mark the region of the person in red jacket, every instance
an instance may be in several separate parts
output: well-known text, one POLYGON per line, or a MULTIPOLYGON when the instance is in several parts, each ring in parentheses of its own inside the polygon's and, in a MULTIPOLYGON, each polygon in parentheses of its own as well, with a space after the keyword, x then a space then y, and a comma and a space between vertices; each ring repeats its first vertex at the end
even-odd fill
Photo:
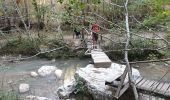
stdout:
POLYGON ((99 26, 96 22, 95 24, 93 24, 91 28, 92 34, 93 45, 93 49, 97 49, 98 35, 98 33, 100 29, 99 30, 99 26))

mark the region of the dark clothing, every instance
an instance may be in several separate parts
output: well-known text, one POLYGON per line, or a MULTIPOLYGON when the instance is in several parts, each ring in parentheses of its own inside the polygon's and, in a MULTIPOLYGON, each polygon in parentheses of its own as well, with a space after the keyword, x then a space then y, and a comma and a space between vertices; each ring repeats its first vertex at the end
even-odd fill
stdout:
POLYGON ((76 36, 76 38, 79 38, 80 33, 81 35, 80 31, 77 31, 77 29, 74 29, 74 32, 76 36))
POLYGON ((94 41, 96 41, 97 43, 98 38, 98 34, 93 32, 92 35, 93 42, 94 41))

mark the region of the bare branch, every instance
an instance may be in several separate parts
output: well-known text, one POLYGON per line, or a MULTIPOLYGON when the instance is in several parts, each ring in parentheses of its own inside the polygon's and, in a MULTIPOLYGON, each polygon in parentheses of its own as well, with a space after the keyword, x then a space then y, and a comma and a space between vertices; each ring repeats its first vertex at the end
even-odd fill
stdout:
MULTIPOLYGON (((150 60, 140 61, 128 62, 131 64, 144 63, 159 62, 168 61, 170 61, 170 58, 165 58, 167 59, 162 59, 154 60, 150 60)), ((126 62, 121 62, 121 64, 126 64, 126 62)))
POLYGON ((8 62, 21 61, 33 58, 41 54, 48 53, 61 49, 67 46, 64 46, 50 50, 45 51, 43 52, 39 52, 36 54, 32 56, 24 58, 17 59, 7 60, 3 60, 3 62, 8 62))

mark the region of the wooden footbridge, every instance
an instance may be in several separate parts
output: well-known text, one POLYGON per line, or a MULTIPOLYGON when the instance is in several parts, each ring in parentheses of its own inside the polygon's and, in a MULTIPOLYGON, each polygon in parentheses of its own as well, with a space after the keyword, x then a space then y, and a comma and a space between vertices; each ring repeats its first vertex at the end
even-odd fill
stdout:
MULTIPOLYGON (((139 92, 151 95, 157 96, 166 97, 170 98, 170 83, 162 82, 154 80, 147 79, 142 77, 139 77, 134 80, 134 83, 138 91, 139 92)), ((88 36, 87 44, 87 48, 88 50, 84 53, 87 55, 91 55, 93 62, 95 67, 100 68, 104 68, 102 67, 106 68, 110 67, 112 62, 109 58, 105 53, 106 52, 103 52, 99 45, 100 44, 96 44, 97 49, 96 47, 95 49, 93 48, 94 46, 92 42, 91 36, 88 36)), ((129 82, 127 83, 123 83, 123 86, 122 84, 121 89, 118 89, 118 88, 120 84, 118 84, 114 85, 114 88, 116 92, 115 91, 115 96, 113 97, 118 98, 130 87, 129 82)), ((117 79, 113 80, 113 82, 114 84, 116 80, 116 83, 122 83, 120 82, 121 80, 121 76, 123 76, 123 74, 119 76, 117 76, 117 79)), ((88 32, 87 29, 86 31, 88 32)))
POLYGON ((157 80, 150 80, 142 77, 138 77, 135 82, 137 89, 141 92, 157 96, 168 97, 170 98, 170 83, 155 81, 157 80))

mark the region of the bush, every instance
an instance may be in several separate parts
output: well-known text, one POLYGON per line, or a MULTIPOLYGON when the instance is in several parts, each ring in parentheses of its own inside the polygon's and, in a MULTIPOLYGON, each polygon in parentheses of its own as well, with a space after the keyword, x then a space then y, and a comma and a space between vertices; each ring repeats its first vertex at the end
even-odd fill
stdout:
POLYGON ((19 98, 18 94, 14 91, 6 91, 0 90, 0 100, 19 100, 19 98))
POLYGON ((50 50, 64 46, 66 46, 64 48, 51 52, 38 55, 40 56, 38 57, 51 59, 56 58, 67 58, 76 56, 76 52, 75 54, 71 48, 72 47, 67 44, 61 41, 55 40, 50 40, 49 42, 51 43, 48 45, 48 49, 50 49, 50 50))
POLYGON ((75 85, 75 89, 74 93, 77 94, 77 93, 84 94, 88 94, 88 89, 84 82, 80 80, 78 80, 76 86, 75 85))
POLYGON ((0 49, 0 53, 3 54, 18 54, 29 55, 33 55, 37 53, 36 47, 37 48, 38 48, 38 44, 37 46, 38 41, 35 40, 35 42, 33 42, 28 39, 15 39, 17 40, 12 40, 7 43, 4 47, 0 49))
MULTIPOLYGON (((132 49, 133 49, 135 50, 131 50, 128 52, 128 56, 130 61, 139 60, 154 59, 160 58, 164 55, 159 52, 160 51, 150 49, 142 50, 142 48, 155 48, 157 47, 157 43, 156 41, 144 40, 139 39, 135 39, 131 41, 130 44, 129 48, 132 49)), ((112 51, 107 53, 111 59, 116 60, 120 60, 124 59, 124 52, 120 50, 124 49, 125 45, 126 44, 116 44, 113 46, 107 46, 103 48, 106 50, 114 50, 116 51, 112 51)))

